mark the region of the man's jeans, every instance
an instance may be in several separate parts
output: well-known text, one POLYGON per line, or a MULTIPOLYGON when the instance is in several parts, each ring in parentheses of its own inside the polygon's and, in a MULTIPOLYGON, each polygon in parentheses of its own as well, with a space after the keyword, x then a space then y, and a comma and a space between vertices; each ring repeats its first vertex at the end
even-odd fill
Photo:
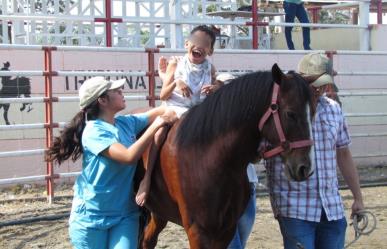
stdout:
POLYGON ((344 249, 345 235, 347 224, 345 217, 339 220, 328 221, 324 211, 320 222, 312 222, 298 219, 282 217, 278 220, 283 238, 284 248, 288 249, 344 249))
MULTIPOLYGON (((303 3, 299 4, 291 3, 284 1, 283 6, 283 7, 285 11, 285 22, 290 23, 294 23, 295 18, 296 16, 300 23, 309 23, 308 16, 304 7, 303 3)), ((306 27, 302 27, 303 33, 303 46, 305 50, 310 50, 310 28, 306 27)), ((295 48, 292 40, 292 36, 291 32, 293 27, 285 27, 285 34, 287 45, 289 50, 294 50, 295 48)))
POLYGON ((255 221, 256 209, 256 194, 255 185, 252 183, 250 183, 251 187, 250 194, 250 199, 246 208, 243 214, 240 218, 238 222, 236 232, 233 239, 230 243, 228 247, 228 249, 241 249, 245 248, 246 243, 251 232, 255 221))

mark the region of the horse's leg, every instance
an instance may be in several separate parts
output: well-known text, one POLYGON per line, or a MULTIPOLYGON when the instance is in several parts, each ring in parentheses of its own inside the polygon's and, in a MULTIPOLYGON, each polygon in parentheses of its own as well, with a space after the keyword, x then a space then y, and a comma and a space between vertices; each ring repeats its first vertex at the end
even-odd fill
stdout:
POLYGON ((167 221, 152 213, 151 218, 149 222, 146 227, 142 244, 142 249, 152 249, 156 247, 158 236, 160 233, 165 227, 167 223, 167 221))
POLYGON ((32 107, 32 103, 23 103, 22 108, 21 106, 20 111, 24 111, 27 106, 28 106, 27 112, 30 112, 33 108, 32 107))
POLYGON ((225 231, 221 231, 221 234, 216 235, 212 234, 209 234, 204 230, 198 227, 197 224, 192 224, 186 231, 188 236, 190 247, 192 249, 223 249, 227 248, 233 237, 235 233, 235 229, 233 229, 225 231))
POLYGON ((10 125, 10 123, 8 119, 8 111, 10 107, 10 104, 5 104, 3 105, 2 105, 4 109, 3 116, 4 120, 6 124, 6 125, 10 125))
POLYGON ((23 103, 22 108, 21 106, 20 111, 24 111, 26 107, 28 104, 27 103, 23 103))

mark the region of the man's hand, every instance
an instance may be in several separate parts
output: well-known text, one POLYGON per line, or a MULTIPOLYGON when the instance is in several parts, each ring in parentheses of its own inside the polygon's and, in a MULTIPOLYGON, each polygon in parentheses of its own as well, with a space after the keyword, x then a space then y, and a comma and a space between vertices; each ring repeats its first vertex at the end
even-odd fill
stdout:
POLYGON ((351 208, 352 210, 350 218, 353 219, 354 215, 360 211, 364 210, 364 205, 362 201, 363 200, 359 200, 355 199, 353 203, 351 208))

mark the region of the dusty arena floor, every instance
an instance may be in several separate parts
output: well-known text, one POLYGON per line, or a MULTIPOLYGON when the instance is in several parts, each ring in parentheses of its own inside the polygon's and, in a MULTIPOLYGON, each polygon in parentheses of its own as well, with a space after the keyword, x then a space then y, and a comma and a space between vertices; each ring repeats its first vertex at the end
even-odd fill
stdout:
MULTIPOLYGON (((43 190, 37 191, 35 187, 29 190, 27 185, 27 190, 19 189, 10 189, 1 191, 0 206, 0 223, 3 224, 8 221, 17 221, 26 218, 31 218, 44 215, 49 216, 55 215, 60 216, 68 212, 71 204, 71 192, 68 187, 62 187, 62 190, 57 191, 57 197, 63 196, 50 206, 45 202, 43 190)), ((41 248, 47 248, 64 249, 71 248, 68 237, 67 224, 67 218, 63 218, 58 220, 33 222, 25 224, 0 227, 0 248, 15 249, 19 249, 26 248, 30 249, 41 248)), ((386 248, 387 234, 387 187, 374 187, 372 188, 364 188, 363 192, 367 209, 374 213, 377 218, 377 228, 371 235, 362 237, 350 248, 367 249, 379 249, 386 248)), ((282 244, 281 237, 277 223, 272 215, 268 197, 257 197, 258 211, 253 232, 248 242, 247 248, 252 249, 262 248, 273 249, 282 248, 282 244)), ((170 223, 167 228, 161 234, 157 248, 170 248, 178 249, 189 248, 184 231, 179 227, 170 223)), ((348 218, 349 214, 351 194, 346 190, 341 192, 344 199, 348 218)), ((352 226, 347 229, 347 241, 350 241, 354 236, 352 226)))

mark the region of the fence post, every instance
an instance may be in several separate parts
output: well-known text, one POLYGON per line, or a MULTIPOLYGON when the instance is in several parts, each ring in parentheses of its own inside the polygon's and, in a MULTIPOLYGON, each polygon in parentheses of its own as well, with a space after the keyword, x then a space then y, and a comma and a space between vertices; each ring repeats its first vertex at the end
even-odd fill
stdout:
POLYGON ((114 22, 120 23, 121 21, 122 23, 122 18, 112 18, 112 4, 111 0, 105 0, 105 18, 95 18, 94 21, 96 22, 100 22, 105 23, 105 28, 106 32, 105 36, 106 40, 106 47, 112 47, 113 43, 113 31, 112 26, 114 22))
POLYGON ((377 24, 383 24, 383 5, 382 0, 376 0, 377 10, 377 24))
MULTIPOLYGON (((53 99, 52 80, 52 76, 56 73, 52 71, 52 50, 56 50, 56 47, 49 47, 43 46, 44 54, 44 72, 43 74, 45 78, 45 120, 46 126, 45 124, 46 136, 46 150, 52 146, 53 138, 53 99)), ((46 170, 47 174, 46 178, 47 184, 47 197, 50 204, 53 202, 54 196, 54 176, 53 161, 46 161, 46 170)))
POLYGON ((246 22, 246 26, 252 26, 252 48, 254 49, 258 49, 259 47, 259 35, 258 28, 261 27, 268 26, 268 22, 263 22, 258 20, 258 10, 257 1, 253 1, 252 4, 252 21, 250 22, 251 21, 246 22))
POLYGON ((155 87, 156 83, 155 78, 155 53, 158 53, 160 49, 156 48, 146 48, 145 50, 148 54, 148 70, 147 74, 149 83, 149 96, 148 98, 149 102, 149 106, 154 107, 155 107, 155 99, 156 101, 155 92, 155 87))
MULTIPOLYGON (((370 3, 368 2, 359 2, 359 25, 365 26, 369 26, 369 21, 370 3)), ((366 51, 370 50, 370 30, 368 29, 361 29, 359 33, 359 50, 366 51)))

